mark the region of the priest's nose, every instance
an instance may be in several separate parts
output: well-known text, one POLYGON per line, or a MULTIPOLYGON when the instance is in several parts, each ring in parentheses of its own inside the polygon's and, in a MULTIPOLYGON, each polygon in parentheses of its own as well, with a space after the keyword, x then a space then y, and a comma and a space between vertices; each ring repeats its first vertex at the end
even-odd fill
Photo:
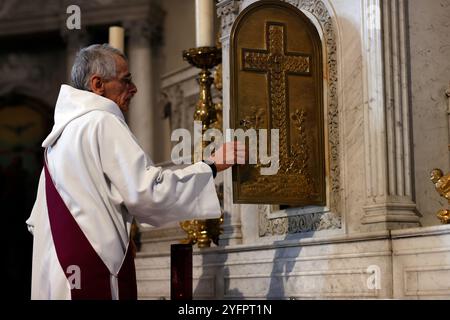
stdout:
POLYGON ((136 94, 138 90, 137 89, 136 85, 133 83, 131 83, 130 93, 134 95, 136 94))

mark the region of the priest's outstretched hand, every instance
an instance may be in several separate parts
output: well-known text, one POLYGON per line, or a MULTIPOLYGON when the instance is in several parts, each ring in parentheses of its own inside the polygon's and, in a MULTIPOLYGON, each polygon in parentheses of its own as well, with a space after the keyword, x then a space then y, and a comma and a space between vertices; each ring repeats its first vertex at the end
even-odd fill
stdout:
POLYGON ((208 160, 214 162, 216 166, 218 172, 225 170, 232 166, 236 164, 245 164, 246 160, 246 149, 244 144, 238 141, 229 142, 225 143, 220 147, 217 150, 208 160))

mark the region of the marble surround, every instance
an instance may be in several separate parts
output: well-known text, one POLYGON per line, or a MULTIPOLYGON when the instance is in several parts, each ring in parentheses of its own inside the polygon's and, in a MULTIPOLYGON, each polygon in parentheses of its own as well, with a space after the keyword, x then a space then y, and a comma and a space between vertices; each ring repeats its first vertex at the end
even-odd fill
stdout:
MULTIPOLYGON (((308 16, 317 28, 323 43, 325 72, 326 76, 324 80, 324 96, 327 134, 326 149, 328 167, 327 186, 327 209, 317 208, 309 213, 299 213, 295 214, 293 210, 283 216, 279 216, 275 220, 265 213, 272 210, 270 206, 245 206, 250 211, 259 210, 261 219, 260 226, 268 226, 262 234, 273 234, 272 225, 285 225, 287 230, 291 233, 298 233, 305 230, 301 228, 289 228, 293 220, 318 220, 325 210, 330 213, 322 218, 329 220, 324 225, 331 225, 331 228, 341 228, 341 212, 343 205, 343 198, 341 181, 342 153, 342 136, 339 99, 340 87, 338 67, 339 55, 337 43, 338 38, 336 25, 334 24, 333 15, 326 3, 321 1, 286 1, 301 10, 308 16)), ((224 113, 223 122, 224 128, 229 128, 229 110, 230 106, 229 85, 230 70, 228 61, 229 51, 229 40, 232 24, 238 13, 256 1, 231 1, 225 0, 218 3, 217 10, 222 22, 222 42, 224 65, 223 71, 224 113)), ((227 172, 224 176, 224 202, 225 214, 224 233, 221 238, 223 244, 236 244, 245 242, 239 229, 245 228, 242 218, 248 214, 242 210, 243 206, 233 204, 231 188, 231 174, 227 172)), ((320 222, 310 224, 309 231, 315 231, 320 222)))

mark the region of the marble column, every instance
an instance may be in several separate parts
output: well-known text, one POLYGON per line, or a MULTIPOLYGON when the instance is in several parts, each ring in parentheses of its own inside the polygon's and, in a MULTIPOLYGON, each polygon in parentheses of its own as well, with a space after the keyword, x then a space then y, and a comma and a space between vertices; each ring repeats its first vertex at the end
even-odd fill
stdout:
POLYGON ((78 50, 88 45, 90 38, 89 34, 86 29, 76 30, 70 30, 64 25, 61 29, 60 33, 62 37, 66 44, 66 79, 67 83, 71 83, 71 71, 76 54, 78 50))
POLYGON ((419 218, 416 212, 413 190, 411 124, 408 64, 408 44, 407 3, 403 0, 364 0, 362 4, 363 10, 363 52, 364 80, 364 108, 366 183, 366 201, 362 223, 369 230, 392 229, 419 226, 419 218))
POLYGON ((131 130, 136 137, 143 150, 152 158, 154 162, 157 162, 157 148, 155 148, 155 139, 157 136, 157 130, 155 130, 155 123, 157 123, 157 113, 156 109, 157 99, 156 93, 160 90, 155 69, 155 53, 152 40, 154 27, 149 19, 135 21, 123 22, 128 36, 128 42, 125 49, 129 62, 129 68, 138 91, 131 102, 129 111, 127 115, 127 119, 131 130))
MULTIPOLYGON (((230 80, 230 63, 229 59, 230 41, 230 34, 232 25, 238 15, 241 2, 240 0, 222 0, 217 5, 217 13, 221 20, 222 35, 221 39, 222 47, 222 53, 223 101, 223 127, 224 133, 226 128, 230 128, 230 80)), ((220 245, 232 245, 242 243, 241 220, 241 206, 233 203, 232 180, 231 170, 224 171, 224 215, 223 232, 219 240, 220 245)))

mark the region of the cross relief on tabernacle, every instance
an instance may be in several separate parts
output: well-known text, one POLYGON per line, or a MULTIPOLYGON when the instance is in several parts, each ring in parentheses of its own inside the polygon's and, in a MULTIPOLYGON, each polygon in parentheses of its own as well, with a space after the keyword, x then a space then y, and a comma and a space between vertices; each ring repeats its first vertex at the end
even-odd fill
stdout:
POLYGON ((306 76, 311 76, 311 55, 297 52, 288 52, 286 47, 287 41, 286 25, 281 23, 273 22, 267 22, 265 27, 266 39, 266 50, 242 48, 243 71, 268 73, 268 88, 269 94, 268 119, 268 129, 277 128, 280 130, 280 151, 284 146, 288 157, 290 154, 290 144, 288 131, 290 127, 290 123, 288 99, 287 75, 306 76))

